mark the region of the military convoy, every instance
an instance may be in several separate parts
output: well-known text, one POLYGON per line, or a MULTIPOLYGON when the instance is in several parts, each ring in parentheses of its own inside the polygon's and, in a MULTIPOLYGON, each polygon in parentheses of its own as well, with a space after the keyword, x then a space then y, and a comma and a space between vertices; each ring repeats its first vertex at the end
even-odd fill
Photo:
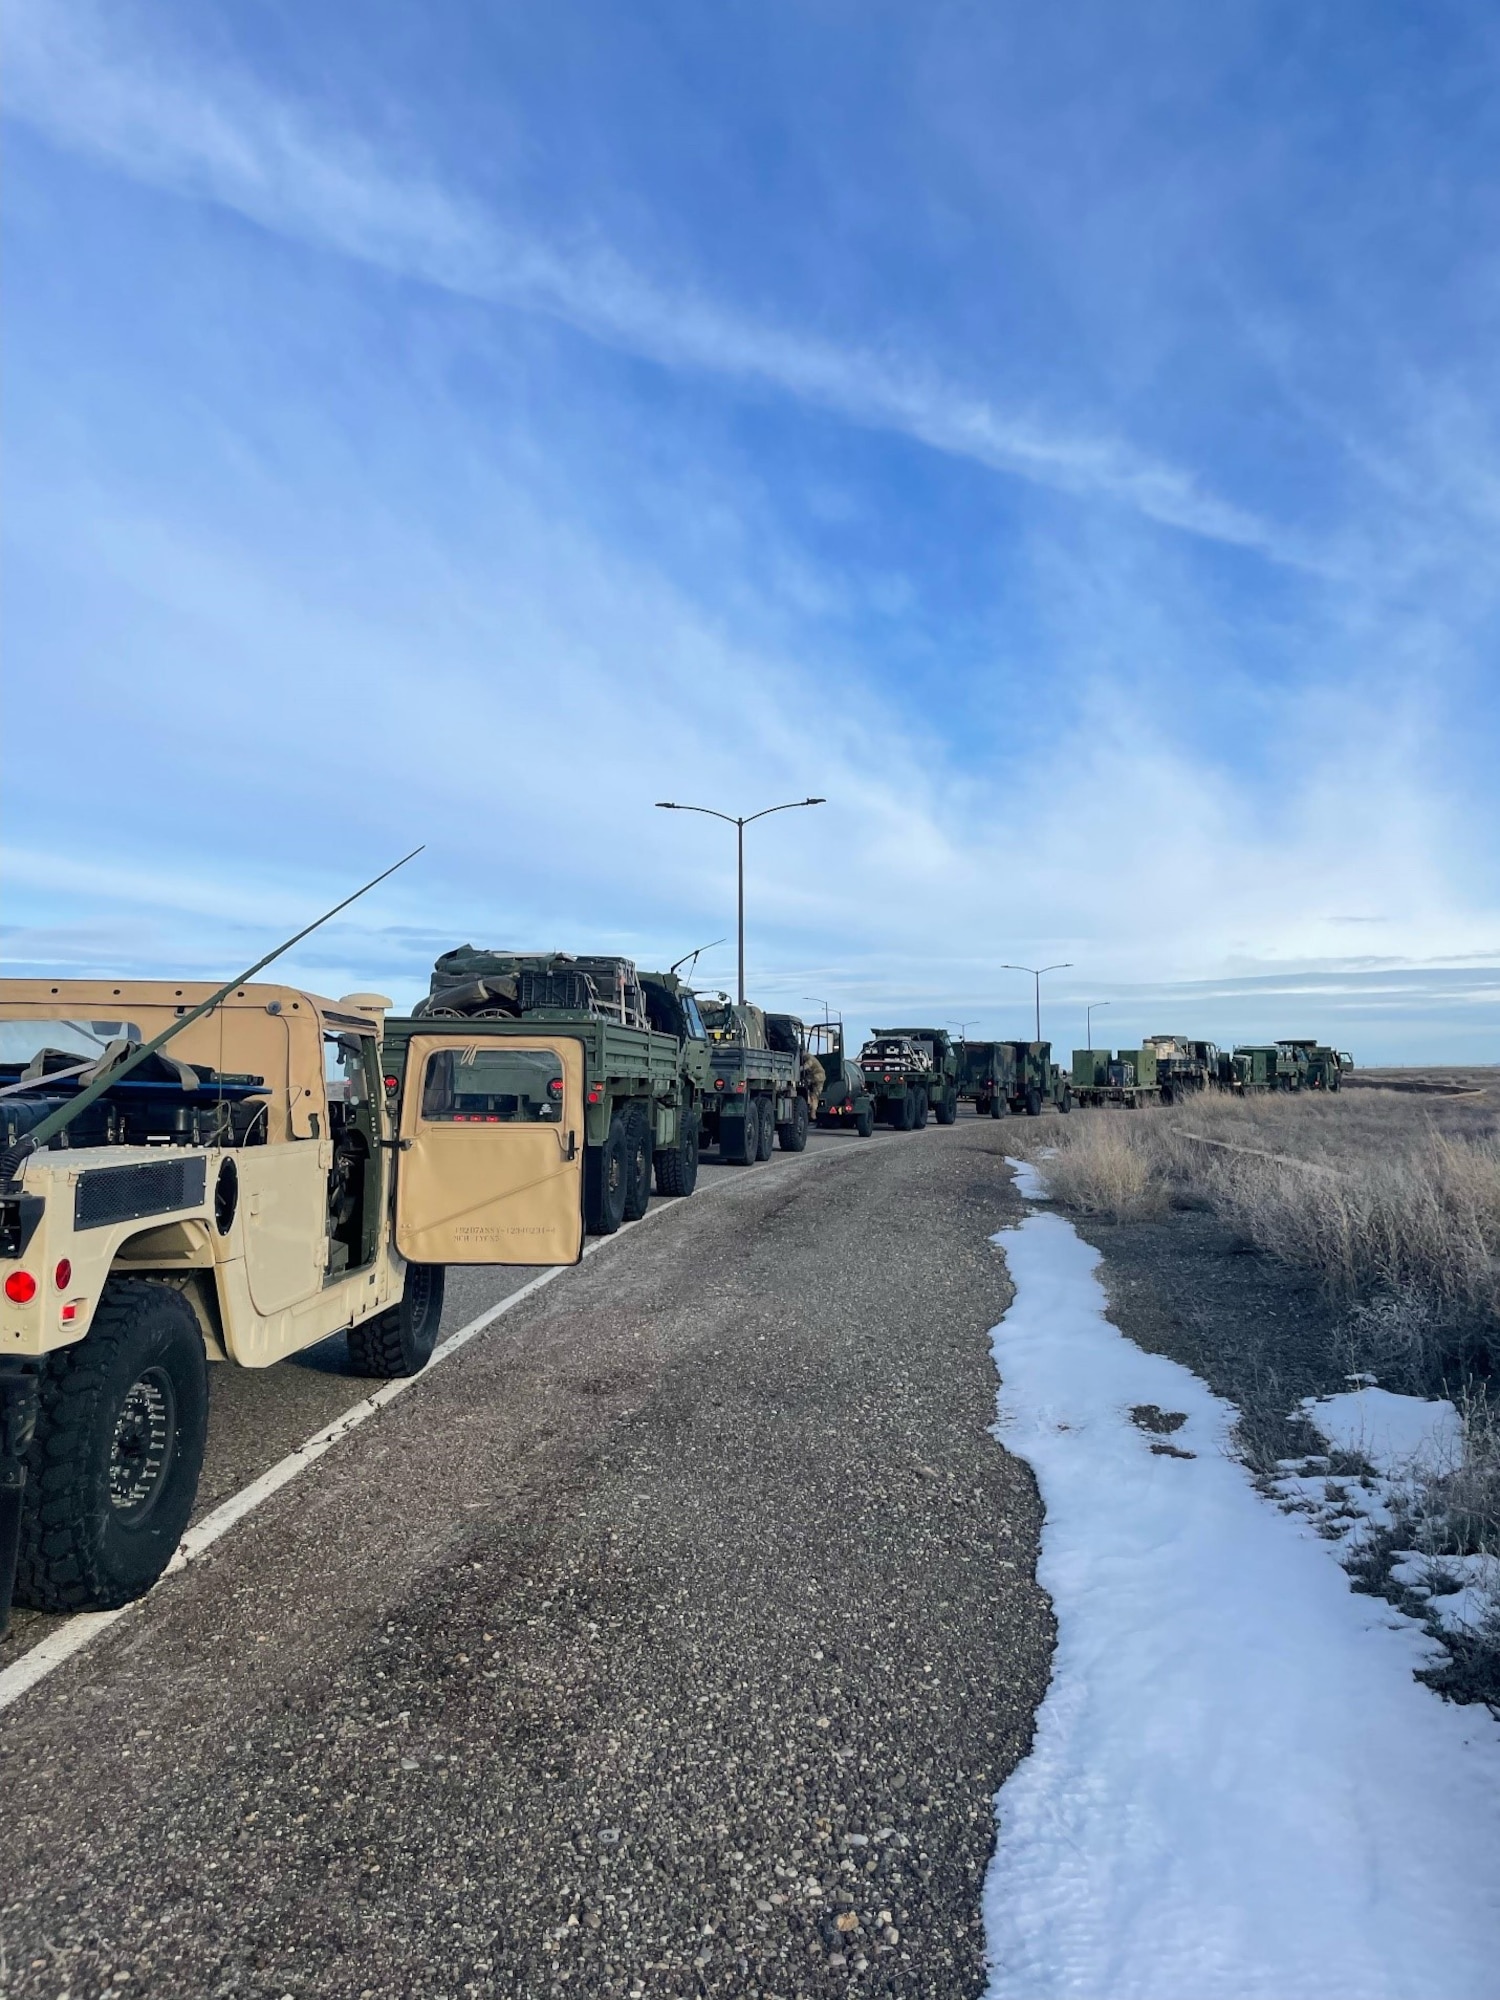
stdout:
POLYGON ((1156 1035, 1133 1051, 1076 1051, 1071 1076, 1059 1071, 1047 1042, 958 1043, 933 1027, 878 1028, 852 1061, 840 1021, 815 1024, 691 989, 672 972, 640 972, 629 958, 484 951, 465 946, 438 959, 427 996, 406 1016, 370 992, 334 1000, 253 979, 279 950, 224 987, 156 981, 0 980, 0 1632, 8 1612, 12 1574, 24 1602, 51 1611, 118 1606, 150 1587, 172 1556, 193 1507, 206 1436, 209 1362, 260 1369, 342 1332, 357 1373, 385 1378, 416 1374, 434 1353, 448 1265, 567 1265, 582 1256, 585 1235, 607 1236, 645 1213, 652 1194, 691 1197, 705 1144, 739 1165, 806 1146, 810 1124, 870 1137, 877 1118, 900 1132, 954 1121, 961 1098, 989 1117, 1083 1104, 1143 1104, 1196 1088, 1337 1090, 1350 1058, 1308 1038, 1233 1050, 1156 1035))
POLYGON ((1236 1046, 1232 1051, 1183 1036, 1159 1034, 1146 1037, 1139 1049, 1073 1051, 1074 1090, 1080 1104, 1138 1106, 1154 1103, 1170 1104, 1207 1089, 1242 1096, 1275 1092, 1338 1091, 1344 1074, 1353 1067, 1352 1056, 1309 1038, 1292 1038, 1269 1044, 1236 1046))

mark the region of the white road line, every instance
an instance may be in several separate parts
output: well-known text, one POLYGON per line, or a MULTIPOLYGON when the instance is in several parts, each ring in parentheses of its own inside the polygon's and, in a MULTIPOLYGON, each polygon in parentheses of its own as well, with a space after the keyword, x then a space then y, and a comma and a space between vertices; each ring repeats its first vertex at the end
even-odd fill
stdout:
MULTIPOLYGON (((187 1530, 162 1577, 147 1595, 115 1610, 73 1615, 0 1673, 0 1708, 2 1712, 115 1623, 147 1602, 167 1579, 199 1558, 238 1522, 305 1471, 341 1439, 408 1390, 427 1380, 433 1369, 468 1344, 496 1320, 577 1266, 561 1265, 545 1271, 474 1318, 438 1344, 426 1368, 415 1376, 393 1379, 341 1415, 187 1530)), ((623 1226, 615 1236, 591 1239, 584 1245, 583 1258, 609 1247, 659 1216, 684 1211, 681 1200, 655 1201, 641 1220, 623 1226)), ((729 1189, 755 1184, 746 1174, 729 1175, 697 1191, 697 1199, 729 1189)))

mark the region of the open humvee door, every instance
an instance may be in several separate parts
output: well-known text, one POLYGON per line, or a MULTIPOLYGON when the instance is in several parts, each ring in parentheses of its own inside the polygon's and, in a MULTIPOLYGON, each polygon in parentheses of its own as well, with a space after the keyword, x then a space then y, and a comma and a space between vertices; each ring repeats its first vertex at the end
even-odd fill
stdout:
POLYGON ((584 1059, 581 1043, 565 1036, 485 1038, 459 1028, 413 1036, 409 1046, 400 1113, 396 1200, 396 1245, 402 1256, 415 1263, 551 1265, 577 1263, 583 1249, 584 1059))

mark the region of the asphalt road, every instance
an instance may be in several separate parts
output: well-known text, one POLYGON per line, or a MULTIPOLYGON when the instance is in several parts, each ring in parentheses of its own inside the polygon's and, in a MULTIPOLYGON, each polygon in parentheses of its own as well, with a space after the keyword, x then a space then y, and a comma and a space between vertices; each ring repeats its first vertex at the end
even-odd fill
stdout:
MULTIPOLYGON (((979 1994, 984 1984, 978 1893, 993 1837, 992 1794, 1025 1750, 1051 1658, 1052 1620, 1033 1578, 1040 1512, 1030 1473, 991 1438, 995 1383, 986 1334, 1007 1301, 1004 1261, 987 1236, 1018 1207, 1002 1163, 1004 1130, 967 1117, 952 1130, 817 1142, 806 1154, 704 1176, 705 1199, 676 1203, 537 1293, 346 1440, 7 1712, 0 1756, 0 1991, 7 1995, 302 1996, 979 1994)), ((366 1386, 312 1366, 263 1376, 254 1408, 219 1402, 212 1478, 220 1495, 347 1405, 366 1386)), ((464 1320, 526 1275, 481 1273, 455 1289, 449 1315, 464 1320)))

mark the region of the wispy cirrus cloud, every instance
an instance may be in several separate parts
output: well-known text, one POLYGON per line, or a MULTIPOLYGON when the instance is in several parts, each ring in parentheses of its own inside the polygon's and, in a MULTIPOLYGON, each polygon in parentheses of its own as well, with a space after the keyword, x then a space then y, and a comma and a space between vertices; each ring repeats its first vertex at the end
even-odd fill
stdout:
POLYGON ((830 340, 756 319, 690 285, 656 281, 588 231, 559 243, 504 224, 494 211, 415 168, 397 172, 369 146, 314 125, 310 111, 270 94, 247 75, 190 70, 121 32, 122 11, 14 0, 10 10, 4 101, 7 111, 61 146, 182 197, 221 204, 270 231, 463 296, 561 321, 591 339, 668 367, 705 372, 810 403, 858 426, 905 436, 935 451, 1065 493, 1111 502, 1160 524, 1310 571, 1334 568, 1330 555, 1209 489, 1196 474, 1110 434, 1072 428, 1037 410, 1003 408, 898 347, 830 340))

